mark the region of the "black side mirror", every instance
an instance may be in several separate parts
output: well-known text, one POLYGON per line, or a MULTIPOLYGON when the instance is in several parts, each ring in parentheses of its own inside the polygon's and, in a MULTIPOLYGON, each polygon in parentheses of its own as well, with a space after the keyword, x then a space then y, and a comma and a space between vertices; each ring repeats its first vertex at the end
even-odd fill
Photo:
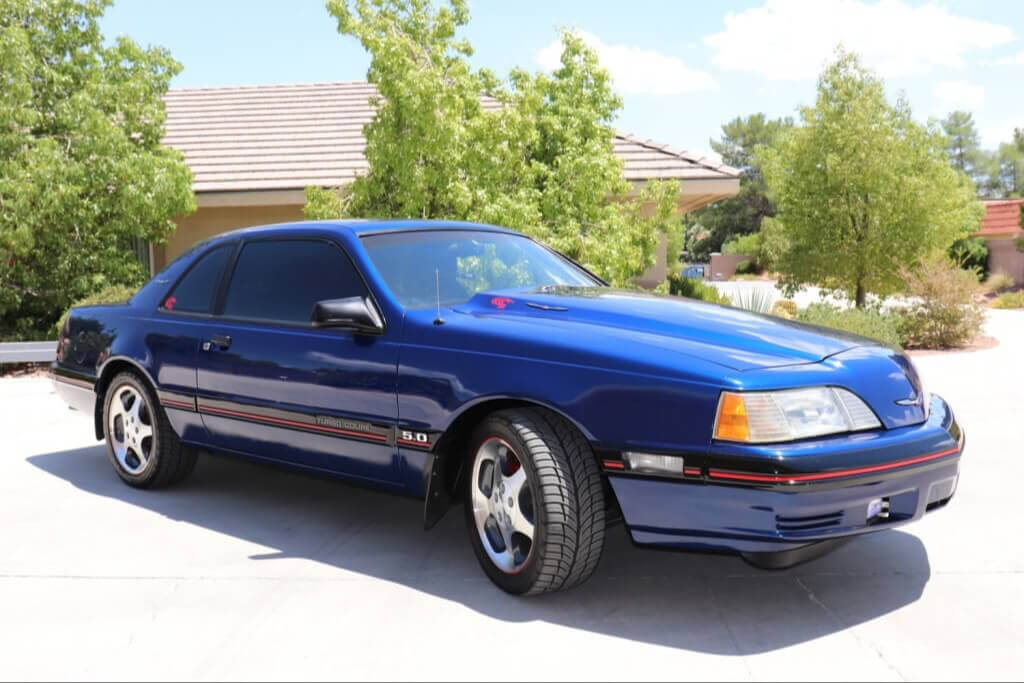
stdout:
POLYGON ((381 334, 384 329, 383 321, 373 305, 367 298, 357 296, 339 299, 322 301, 315 304, 313 315, 313 324, 318 327, 346 329, 365 334, 381 334))

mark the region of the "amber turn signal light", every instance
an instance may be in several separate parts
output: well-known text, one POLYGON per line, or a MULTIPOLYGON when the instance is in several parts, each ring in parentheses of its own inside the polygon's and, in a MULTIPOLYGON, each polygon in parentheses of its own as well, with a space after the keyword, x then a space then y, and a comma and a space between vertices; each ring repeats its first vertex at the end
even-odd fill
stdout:
POLYGON ((714 437, 717 439, 740 442, 748 442, 750 438, 749 422, 744 397, 740 394, 727 392, 723 392, 719 404, 715 427, 714 437))

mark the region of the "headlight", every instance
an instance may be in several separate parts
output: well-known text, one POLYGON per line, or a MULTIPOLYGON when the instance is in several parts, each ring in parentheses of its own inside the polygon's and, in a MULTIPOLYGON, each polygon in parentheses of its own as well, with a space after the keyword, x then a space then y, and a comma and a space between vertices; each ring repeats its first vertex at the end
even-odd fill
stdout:
POLYGON ((750 443, 767 443, 788 441, 824 435, 874 429, 882 426, 875 414, 859 397, 844 389, 828 387, 811 388, 766 392, 723 392, 720 398, 713 437, 719 440, 750 443))

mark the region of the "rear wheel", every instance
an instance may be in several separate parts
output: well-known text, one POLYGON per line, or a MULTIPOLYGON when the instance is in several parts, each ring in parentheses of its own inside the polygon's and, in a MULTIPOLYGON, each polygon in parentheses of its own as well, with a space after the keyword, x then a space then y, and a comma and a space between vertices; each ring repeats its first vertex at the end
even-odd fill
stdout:
POLYGON ((548 410, 539 409, 513 409, 491 414, 477 429, 472 440, 472 459, 466 480, 466 521, 471 543, 485 573, 498 586, 511 594, 536 594, 571 588, 585 581, 595 571, 603 548, 605 524, 604 496, 601 478, 590 446, 576 428, 548 410))
POLYGON ((103 421, 108 450, 108 456, 118 475, 125 483, 137 488, 159 488, 172 485, 184 480, 194 469, 197 457, 193 448, 182 445, 173 430, 162 407, 158 404, 154 393, 145 382, 134 373, 126 372, 116 376, 109 385, 105 396, 103 421))

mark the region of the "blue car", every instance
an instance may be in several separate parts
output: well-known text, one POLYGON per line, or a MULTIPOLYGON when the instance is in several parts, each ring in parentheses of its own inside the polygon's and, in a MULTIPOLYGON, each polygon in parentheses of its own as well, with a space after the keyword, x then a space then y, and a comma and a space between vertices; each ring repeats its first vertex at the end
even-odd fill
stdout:
POLYGON ((910 522, 948 503, 955 491, 964 436, 945 400, 927 392, 907 356, 871 340, 692 300, 613 289, 579 264, 516 232, 486 225, 422 221, 291 223, 233 232, 200 244, 166 268, 125 304, 74 309, 61 333, 53 371, 57 389, 71 406, 90 414, 116 473, 129 486, 151 490, 181 482, 192 472, 199 452, 223 453, 324 474, 423 499, 424 526, 430 529, 455 502, 462 502, 471 544, 486 575, 512 594, 537 594, 577 586, 596 571, 608 526, 622 522, 639 545, 733 553, 760 567, 784 567, 816 556, 848 538, 910 522))

